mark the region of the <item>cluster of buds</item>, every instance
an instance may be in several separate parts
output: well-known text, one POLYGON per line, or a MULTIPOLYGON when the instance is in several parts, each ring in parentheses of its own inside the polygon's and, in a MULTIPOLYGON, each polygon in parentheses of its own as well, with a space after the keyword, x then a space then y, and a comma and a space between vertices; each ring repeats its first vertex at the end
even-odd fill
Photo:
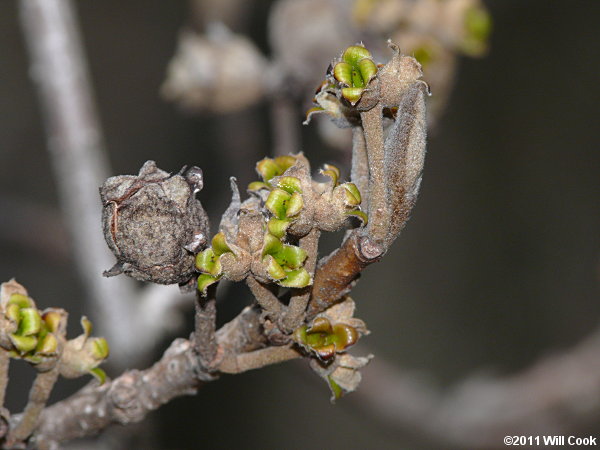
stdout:
POLYGON ((425 91, 430 91, 427 83, 418 79, 422 76, 421 65, 414 57, 402 55, 398 47, 389 40, 388 45, 394 53, 393 57, 387 64, 375 64, 370 52, 361 44, 348 47, 341 56, 333 61, 328 70, 324 81, 320 86, 313 99, 314 106, 308 110, 305 124, 309 123, 313 115, 319 113, 326 113, 339 128, 346 128, 360 125, 360 112, 369 110, 379 103, 383 109, 383 115, 394 120, 403 96, 409 87, 415 83, 420 84, 425 91))
POLYGON ((58 357, 58 343, 61 335, 64 331, 64 311, 56 309, 48 310, 42 313, 36 307, 32 299, 21 293, 12 293, 3 307, 3 337, 7 337, 9 341, 2 342, 2 347, 9 352, 11 357, 23 359, 33 364, 37 364, 58 357))
POLYGON ((301 326, 294 331, 292 336, 293 340, 307 351, 314 354, 323 362, 331 362, 337 354, 346 352, 348 348, 356 343, 361 336, 369 333, 364 322, 354 317, 355 303, 348 296, 345 300, 331 307, 322 313, 316 316, 310 324, 301 326))
POLYGON ((294 340, 301 345, 307 350, 312 352, 320 359, 324 361, 331 360, 336 354, 344 351, 349 347, 357 342, 359 335, 357 329, 349 325, 342 323, 338 323, 332 324, 330 320, 325 317, 316 317, 310 326, 305 325, 295 330, 293 336, 294 340))
POLYGON ((304 267, 307 257, 307 252, 295 243, 313 229, 333 231, 341 228, 349 216, 356 216, 366 223, 367 215, 360 210, 361 194, 353 183, 339 183, 340 172, 335 166, 327 165, 321 173, 330 178, 329 182, 321 183, 312 180, 308 161, 302 154, 263 159, 257 163, 256 170, 263 180, 250 183, 248 190, 253 196, 238 206, 235 214, 225 215, 221 223, 221 231, 213 238, 212 245, 196 256, 196 269, 202 273, 198 279, 198 289, 205 294, 207 287, 223 277, 237 282, 251 274, 260 281, 285 287, 302 288, 312 284, 312 276, 304 267))
POLYGON ((326 381, 332 393, 332 400, 339 398, 345 393, 354 391, 360 382, 361 377, 359 369, 366 365, 372 356, 356 357, 347 353, 348 349, 357 342, 360 337, 369 333, 364 322, 354 317, 355 304, 350 297, 346 297, 343 301, 331 307, 319 315, 308 325, 303 325, 294 331, 292 337, 294 341, 308 352, 316 356, 311 362, 311 368, 326 381))
POLYGON ((102 382, 106 379, 105 373, 98 367, 109 355, 108 342, 103 338, 90 336, 93 324, 83 316, 81 323, 84 330, 83 334, 71 340, 66 340, 67 313, 64 309, 50 308, 40 312, 35 303, 24 288, 13 280, 2 284, 0 291, 0 347, 13 358, 22 359, 30 363, 39 371, 46 371, 58 365, 61 375, 68 378, 76 378, 89 372, 102 382))

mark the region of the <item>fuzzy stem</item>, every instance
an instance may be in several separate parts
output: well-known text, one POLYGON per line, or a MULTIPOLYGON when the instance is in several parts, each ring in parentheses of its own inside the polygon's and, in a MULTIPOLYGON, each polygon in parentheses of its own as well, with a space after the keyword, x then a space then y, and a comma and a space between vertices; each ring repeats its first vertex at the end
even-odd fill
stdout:
POLYGON ((246 282, 259 305, 273 318, 278 318, 283 312, 283 306, 275 294, 252 276, 247 276, 246 282))
POLYGON ((195 328, 192 339, 193 344, 198 356, 200 367, 207 370, 210 370, 217 354, 217 344, 215 335, 216 331, 216 284, 208 287, 206 298, 203 298, 198 292, 195 304, 195 328))
MULTIPOLYGON (((306 310, 312 291, 312 286, 308 286, 295 293, 291 298, 287 310, 283 319, 282 324, 286 331, 292 331, 298 327, 304 322, 306 310)), ((320 236, 320 232, 317 228, 313 228, 308 234, 299 240, 299 245, 307 254, 307 258, 305 262, 304 267, 313 278, 317 260, 318 247, 320 236)))
POLYGON ((236 374, 259 368, 297 358, 302 356, 297 350, 291 347, 283 346, 276 346, 257 350, 252 352, 238 354, 226 360, 219 366, 219 370, 224 373, 236 374))
POLYGON ((59 375, 58 363, 54 368, 46 372, 38 372, 29 394, 29 400, 20 422, 9 435, 9 442, 14 443, 23 441, 30 436, 37 426, 40 414, 44 408, 56 381, 59 375))
POLYGON ((385 238, 388 225, 387 222, 387 211, 385 178, 383 120, 382 113, 382 107, 379 103, 374 107, 367 111, 361 112, 362 128, 363 126, 368 160, 369 174, 368 202, 369 206, 368 212, 369 220, 367 227, 368 234, 377 242, 382 242, 385 238))
POLYGON ((365 137, 362 127, 352 127, 352 133, 353 137, 352 142, 352 153, 351 176, 351 181, 356 185, 360 192, 363 199, 362 204, 362 208, 367 211, 369 206, 369 171, 368 158, 365 137))

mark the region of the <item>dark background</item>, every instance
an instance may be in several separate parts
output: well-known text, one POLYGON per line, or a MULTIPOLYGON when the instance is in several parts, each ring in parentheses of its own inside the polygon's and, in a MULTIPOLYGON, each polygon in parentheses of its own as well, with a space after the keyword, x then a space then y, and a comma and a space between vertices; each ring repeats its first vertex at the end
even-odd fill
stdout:
MULTIPOLYGON (((368 268, 353 294, 360 316, 373 332, 363 343, 378 357, 417 371, 444 387, 476 371, 509 374, 524 368, 543 355, 570 347, 596 327, 599 316, 600 155, 598 151, 599 57, 598 22, 600 3, 596 1, 515 1, 487 2, 495 23, 489 55, 482 59, 461 59, 456 85, 437 132, 430 137, 421 195, 409 225, 382 263, 368 268)), ((270 153, 271 132, 265 104, 225 117, 186 115, 157 95, 182 25, 189 21, 186 1, 77 1, 91 73, 114 174, 135 173, 146 159, 155 159, 161 168, 174 171, 186 164, 197 164, 205 170, 205 187, 200 197, 212 217, 220 215, 228 203, 228 175, 235 175, 242 185, 255 178, 252 162, 270 153)), ((151 429, 135 426, 136 442, 163 448, 428 448, 406 430, 392 429, 372 419, 351 396, 331 406, 326 386, 301 363, 291 363, 223 379, 202 388, 197 396, 176 400, 150 416, 151 429)), ((27 286, 41 307, 65 306, 74 318, 87 311, 82 286, 73 269, 46 149, 38 102, 28 75, 28 62, 17 18, 17 1, 3 0, 0 4, 0 280, 14 277, 27 286)), ((32 371, 17 369, 9 387, 8 405, 12 411, 24 407, 32 371)), ((304 127, 304 152, 318 161, 341 159, 339 154, 321 145, 314 127, 304 127)), ((265 30, 269 1, 261 0, 251 12, 252 33, 267 54, 265 30)), ((249 298, 243 289, 233 289, 235 296, 222 305, 220 321, 232 317, 249 298)), ((82 382, 63 382, 54 397, 61 398, 82 382)), ((186 337, 191 327, 178 333, 186 337)))

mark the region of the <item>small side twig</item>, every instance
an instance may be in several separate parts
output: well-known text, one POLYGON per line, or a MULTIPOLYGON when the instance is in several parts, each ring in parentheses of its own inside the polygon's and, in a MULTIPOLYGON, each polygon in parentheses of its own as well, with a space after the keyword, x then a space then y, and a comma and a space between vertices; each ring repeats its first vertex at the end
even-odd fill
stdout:
POLYGON ((284 309, 282 304, 274 293, 267 287, 261 283, 252 276, 247 276, 246 282, 258 303, 268 315, 274 318, 280 317, 284 309))
MULTIPOLYGON (((306 310, 312 291, 312 286, 307 286, 306 288, 300 289, 298 293, 293 294, 291 298, 287 309, 283 318, 282 324, 287 329, 284 331, 291 331, 295 329, 303 323, 305 318, 306 310)), ((313 278, 317 261, 320 231, 314 227, 308 234, 299 240, 299 245, 307 254, 307 258, 305 262, 304 267, 313 278)))
POLYGON ((236 374, 259 368, 297 358, 302 356, 298 350, 289 346, 273 346, 251 352, 238 354, 226 360, 219 366, 219 370, 224 373, 232 374, 236 374))
POLYGON ((208 287, 206 299, 198 293, 195 303, 195 328, 192 339, 195 350, 198 355, 200 367, 209 371, 212 369, 217 353, 217 344, 215 335, 216 331, 216 285, 208 287))
POLYGON ((37 425, 41 413, 45 406, 47 401, 60 373, 57 364, 55 367, 45 372, 38 372, 29 394, 29 399, 20 421, 16 427, 10 432, 8 441, 11 443, 21 442, 31 435, 37 425))

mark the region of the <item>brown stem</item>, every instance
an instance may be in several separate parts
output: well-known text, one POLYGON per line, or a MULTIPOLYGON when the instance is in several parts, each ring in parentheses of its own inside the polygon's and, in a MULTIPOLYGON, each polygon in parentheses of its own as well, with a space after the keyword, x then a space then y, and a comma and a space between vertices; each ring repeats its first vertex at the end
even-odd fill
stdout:
POLYGON ((367 226, 368 234, 377 242, 382 242, 387 234, 388 220, 386 196, 384 150, 383 120, 382 111, 382 107, 379 103, 368 111, 361 112, 362 127, 364 131, 369 170, 368 197, 368 202, 369 206, 368 211, 369 222, 367 226))
POLYGON ((267 287, 252 276, 247 276, 246 282, 258 303, 269 316, 274 319, 279 318, 283 312, 283 306, 275 294, 267 287))
POLYGON ((28 403, 26 407, 19 423, 9 434, 9 443, 21 442, 31 435, 37 425, 40 414, 44 408, 56 381, 59 375, 59 369, 57 364, 53 369, 45 372, 38 372, 33 385, 30 391, 28 403))
POLYGON ((215 335, 216 331, 216 285, 208 286, 206 299, 198 293, 195 304, 195 329, 191 339, 198 356, 200 365, 204 369, 210 371, 214 364, 217 353, 217 344, 215 335))
MULTIPOLYGON (((305 318, 306 310, 312 291, 312 285, 305 288, 301 289, 291 297, 289 304, 282 322, 285 331, 292 331, 302 324, 305 318)), ((318 246, 320 235, 320 231, 314 227, 308 234, 299 240, 299 245, 307 254, 307 258, 305 262, 304 267, 313 278, 317 262, 318 246)))
POLYGON ((368 265, 380 259, 384 251, 383 247, 365 235, 363 229, 358 229, 351 232, 340 248, 321 260, 315 274, 312 291, 312 297, 309 303, 306 319, 311 320, 319 313, 335 303, 351 290, 361 271, 368 265))

